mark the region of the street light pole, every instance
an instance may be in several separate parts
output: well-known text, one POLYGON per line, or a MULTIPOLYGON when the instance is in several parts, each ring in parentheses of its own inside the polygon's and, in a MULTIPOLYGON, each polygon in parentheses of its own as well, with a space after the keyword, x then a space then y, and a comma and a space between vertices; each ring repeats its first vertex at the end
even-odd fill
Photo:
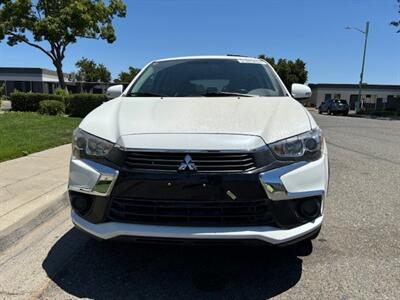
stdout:
POLYGON ((346 29, 354 29, 362 33, 365 37, 363 54, 362 65, 360 76, 359 88, 359 92, 357 100, 355 107, 356 113, 360 113, 361 103, 362 91, 363 79, 365 63, 367 46, 368 41, 369 27, 369 21, 367 21, 365 31, 361 30, 357 28, 350 27, 346 27, 346 29))

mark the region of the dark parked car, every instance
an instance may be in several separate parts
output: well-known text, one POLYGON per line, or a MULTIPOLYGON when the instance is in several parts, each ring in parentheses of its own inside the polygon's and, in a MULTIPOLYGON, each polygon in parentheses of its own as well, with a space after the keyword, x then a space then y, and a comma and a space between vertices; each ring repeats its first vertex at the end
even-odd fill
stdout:
POLYGON ((332 99, 321 103, 321 104, 318 108, 320 114, 324 113, 325 111, 328 115, 333 114, 339 114, 348 115, 349 110, 349 106, 346 100, 332 99))

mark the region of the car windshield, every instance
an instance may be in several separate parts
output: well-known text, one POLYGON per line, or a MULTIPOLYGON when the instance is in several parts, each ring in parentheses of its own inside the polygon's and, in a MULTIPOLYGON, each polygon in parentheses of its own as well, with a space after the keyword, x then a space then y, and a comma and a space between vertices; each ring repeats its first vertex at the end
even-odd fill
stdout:
POLYGON ((268 97, 285 96, 284 90, 273 72, 266 64, 259 60, 253 59, 181 59, 155 62, 148 66, 132 86, 127 94, 128 97, 191 97, 199 96, 208 97, 242 96, 263 96, 268 97))

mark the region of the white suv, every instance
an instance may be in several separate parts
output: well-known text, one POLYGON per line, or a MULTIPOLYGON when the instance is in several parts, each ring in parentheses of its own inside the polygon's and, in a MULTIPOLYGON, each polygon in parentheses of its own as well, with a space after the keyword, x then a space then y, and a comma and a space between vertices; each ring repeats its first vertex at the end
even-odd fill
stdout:
POLYGON ((323 217, 323 206, 329 179, 327 150, 322 133, 310 114, 296 99, 309 98, 312 91, 305 85, 293 84, 291 95, 271 66, 263 60, 237 56, 202 56, 166 59, 155 61, 146 66, 125 90, 120 85, 108 89, 109 98, 116 98, 105 103, 89 114, 74 133, 73 153, 70 166, 69 189, 73 223, 82 230, 100 239, 130 238, 137 241, 146 240, 169 242, 215 242, 220 241, 239 242, 256 241, 279 245, 285 245, 318 236, 323 217))

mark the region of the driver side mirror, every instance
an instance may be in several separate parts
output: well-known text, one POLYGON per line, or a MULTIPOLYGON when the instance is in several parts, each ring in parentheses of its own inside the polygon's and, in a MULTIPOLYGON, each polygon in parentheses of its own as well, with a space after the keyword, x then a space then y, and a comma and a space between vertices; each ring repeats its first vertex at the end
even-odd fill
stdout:
POLYGON ((108 99, 113 99, 119 97, 123 92, 123 85, 114 85, 116 86, 112 86, 107 89, 106 95, 108 99))
POLYGON ((301 84, 293 83, 291 89, 291 93, 294 99, 295 98, 297 100, 303 100, 307 99, 311 97, 312 93, 311 89, 307 86, 303 84, 301 84))

